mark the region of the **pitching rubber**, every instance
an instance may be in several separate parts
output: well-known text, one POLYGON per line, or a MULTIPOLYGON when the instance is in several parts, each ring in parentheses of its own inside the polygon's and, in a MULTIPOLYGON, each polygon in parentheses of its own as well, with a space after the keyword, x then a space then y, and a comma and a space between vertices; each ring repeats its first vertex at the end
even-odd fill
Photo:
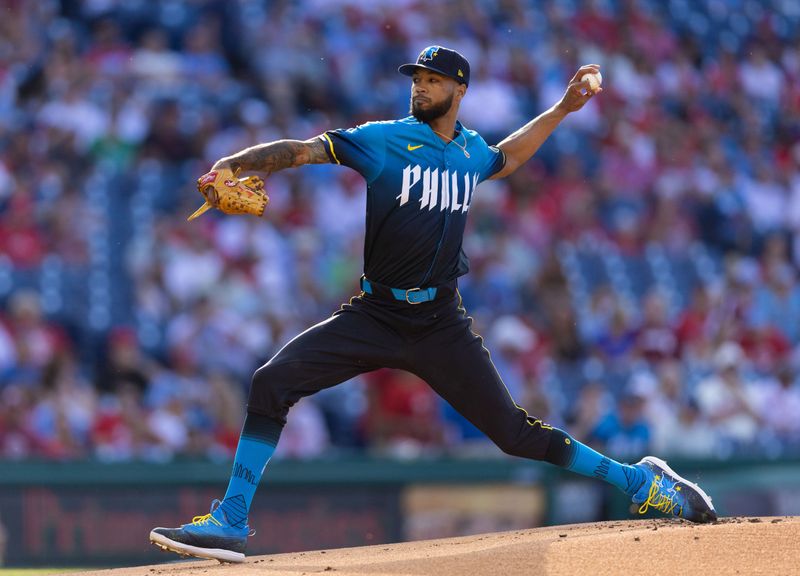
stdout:
POLYGON ((168 538, 151 530, 149 537, 151 543, 165 550, 168 550, 183 555, 189 555, 201 558, 217 560, 221 562, 236 563, 243 563, 245 560, 245 554, 223 549, 213 549, 201 548, 177 542, 168 538))
POLYGON ((666 462, 658 458, 651 456, 647 456, 641 460, 644 461, 648 461, 663 469, 679 481, 691 487, 699 493, 707 505, 711 510, 715 510, 710 497, 696 484, 687 480, 678 474, 668 466, 666 462))

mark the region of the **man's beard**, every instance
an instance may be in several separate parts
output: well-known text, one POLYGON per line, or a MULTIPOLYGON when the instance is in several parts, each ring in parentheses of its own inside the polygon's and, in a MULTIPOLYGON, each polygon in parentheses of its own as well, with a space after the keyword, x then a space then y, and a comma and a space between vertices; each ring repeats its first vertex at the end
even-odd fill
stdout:
POLYGON ((422 109, 414 104, 413 97, 411 100, 409 113, 420 122, 429 123, 448 113, 452 105, 453 97, 452 93, 447 99, 438 104, 433 105, 426 109, 422 109))

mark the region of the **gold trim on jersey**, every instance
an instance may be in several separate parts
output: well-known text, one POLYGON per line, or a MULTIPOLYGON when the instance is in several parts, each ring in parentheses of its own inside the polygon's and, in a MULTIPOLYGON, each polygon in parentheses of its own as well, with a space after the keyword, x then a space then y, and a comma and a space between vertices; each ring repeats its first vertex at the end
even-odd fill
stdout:
POLYGON ((333 158, 336 162, 337 164, 341 164, 336 155, 332 141, 328 135, 326 134, 328 133, 323 133, 322 135, 328 142, 331 154, 333 158))

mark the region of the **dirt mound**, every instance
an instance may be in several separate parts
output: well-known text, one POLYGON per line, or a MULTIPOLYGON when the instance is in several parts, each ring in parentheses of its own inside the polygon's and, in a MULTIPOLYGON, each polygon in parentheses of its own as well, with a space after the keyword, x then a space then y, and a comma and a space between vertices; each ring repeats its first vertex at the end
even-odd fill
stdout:
POLYGON ((698 525, 671 519, 618 521, 560 526, 447 539, 254 557, 239 565, 223 565, 213 561, 182 561, 159 565, 81 573, 81 576, 245 576, 249 575, 286 576, 309 576, 313 574, 391 576, 472 576, 639 575, 643 574, 674 575, 704 575, 765 574, 800 575, 800 518, 796 517, 722 518, 714 524, 698 525))

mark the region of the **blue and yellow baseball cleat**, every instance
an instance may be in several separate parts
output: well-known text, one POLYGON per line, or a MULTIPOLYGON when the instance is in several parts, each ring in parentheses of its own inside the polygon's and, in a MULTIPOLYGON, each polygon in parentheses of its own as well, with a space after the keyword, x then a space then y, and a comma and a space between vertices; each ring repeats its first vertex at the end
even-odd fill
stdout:
POLYGON ((677 474, 662 460, 648 455, 635 465, 646 472, 647 478, 640 489, 633 497, 633 502, 639 504, 639 514, 645 514, 651 507, 663 513, 698 523, 706 523, 716 521, 717 515, 710 498, 698 485, 688 481, 677 474))
POLYGON ((221 562, 239 563, 244 562, 246 544, 248 536, 252 535, 248 526, 240 527, 231 526, 228 522, 224 512, 220 507, 220 500, 214 500, 209 514, 194 517, 191 523, 185 524, 178 528, 169 528, 157 527, 150 532, 149 539, 155 545, 163 549, 175 552, 182 555, 194 556, 200 558, 215 559, 221 562))

